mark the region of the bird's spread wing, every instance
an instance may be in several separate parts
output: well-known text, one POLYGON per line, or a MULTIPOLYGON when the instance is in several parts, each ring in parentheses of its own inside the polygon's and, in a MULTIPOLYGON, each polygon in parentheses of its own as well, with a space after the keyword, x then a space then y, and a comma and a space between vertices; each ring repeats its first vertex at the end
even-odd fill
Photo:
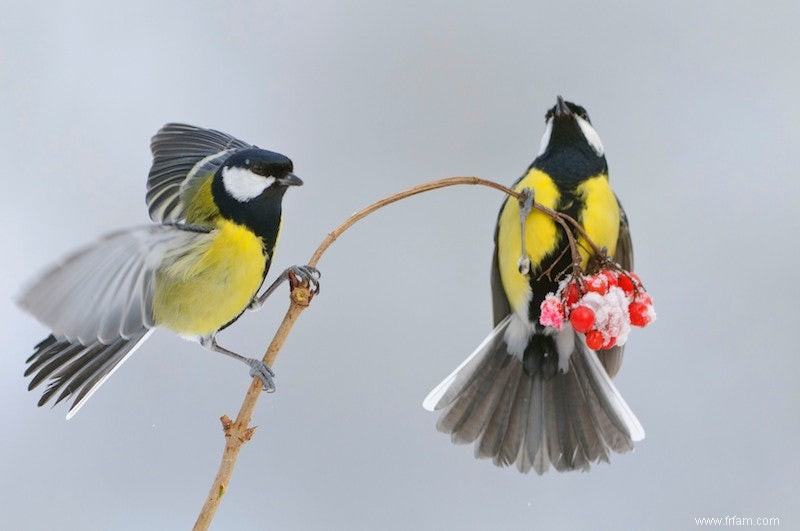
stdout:
POLYGON ((148 177, 146 199, 151 220, 158 222, 176 222, 185 218, 186 194, 194 190, 206 179, 211 177, 231 152, 253 146, 224 133, 210 129, 206 129, 184 124, 170 123, 161 128, 151 140, 151 149, 153 156, 153 163, 148 177))
POLYGON ((18 304, 51 329, 56 339, 88 345, 98 341, 107 345, 120 338, 128 339, 153 326, 152 301, 156 271, 164 255, 168 250, 191 245, 209 234, 205 229, 178 225, 158 225, 111 233, 99 241, 72 254, 61 263, 47 271, 25 290, 19 299, 18 304))

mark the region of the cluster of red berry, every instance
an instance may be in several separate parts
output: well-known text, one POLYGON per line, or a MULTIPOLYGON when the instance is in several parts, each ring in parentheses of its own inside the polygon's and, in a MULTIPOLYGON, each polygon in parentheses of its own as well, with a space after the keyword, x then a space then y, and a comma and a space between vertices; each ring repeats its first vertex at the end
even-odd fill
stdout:
POLYGON ((540 324, 561 330, 567 319, 575 331, 585 334, 586 345, 593 350, 606 350, 626 342, 631 326, 645 327, 656 318, 651 298, 646 292, 638 276, 632 272, 603 269, 596 274, 577 277, 570 276, 562 280, 557 291, 547 295, 540 308, 540 324))

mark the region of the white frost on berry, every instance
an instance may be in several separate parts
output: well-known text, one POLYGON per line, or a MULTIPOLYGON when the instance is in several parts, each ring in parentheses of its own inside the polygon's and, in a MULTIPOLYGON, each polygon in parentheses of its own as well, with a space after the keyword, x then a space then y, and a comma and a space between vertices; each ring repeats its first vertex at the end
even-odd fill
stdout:
POLYGON ((539 322, 542 326, 551 327, 557 330, 562 330, 564 323, 564 316, 562 312, 562 303, 560 298, 552 294, 548 294, 541 304, 539 322))
POLYGON ((606 343, 612 337, 616 338, 616 345, 622 345, 626 342, 631 329, 628 310, 628 300, 623 290, 616 286, 612 286, 604 296, 594 292, 587 292, 579 301, 581 305, 589 306, 595 313, 595 323, 594 328, 601 332, 606 343))
MULTIPOLYGON (((625 344, 631 329, 628 307, 629 303, 626 295, 622 289, 617 286, 612 286, 603 298, 610 302, 610 309, 606 331, 612 337, 616 337, 616 344, 621 345, 625 344)), ((604 336, 607 341, 609 339, 604 336)))
POLYGON ((646 305, 647 311, 646 315, 647 317, 647 324, 650 324, 656 320, 657 316, 653 305, 652 304, 648 304, 646 305))

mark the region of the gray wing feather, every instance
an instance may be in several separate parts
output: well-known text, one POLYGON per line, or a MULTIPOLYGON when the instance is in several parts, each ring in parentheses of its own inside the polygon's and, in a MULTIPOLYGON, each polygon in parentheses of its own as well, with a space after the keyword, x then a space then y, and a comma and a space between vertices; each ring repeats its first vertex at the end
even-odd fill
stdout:
POLYGON ((503 288, 499 270, 498 259, 498 253, 497 244, 495 244, 492 260, 491 273, 491 286, 493 309, 493 316, 494 326, 496 326, 507 316, 511 313, 510 305, 504 289, 503 288))
POLYGON ((50 269, 25 290, 18 301, 20 306, 50 328, 57 339, 66 339, 88 345, 98 341, 109 344, 119 338, 127 339, 145 329, 153 327, 152 302, 155 272, 167 250, 191 245, 208 234, 194 230, 183 230, 173 224, 133 229, 114 233, 71 255, 61 264, 50 269))
POLYGON ((253 147, 249 144, 227 134, 216 130, 201 128, 185 124, 169 123, 162 127, 151 140, 151 148, 153 161, 148 178, 146 199, 151 219, 157 222, 173 222, 181 220, 185 214, 182 202, 182 195, 195 179, 203 179, 211 176, 227 157, 235 150, 253 147))
POLYGON ((633 248, 628 219, 626 214, 617 198, 620 212, 620 225, 616 251, 614 258, 617 263, 627 270, 633 270, 634 266, 633 248))
MULTIPOLYGON (((498 246, 499 226, 500 216, 508 198, 503 201, 498 212, 493 240, 494 240, 494 249, 492 258, 491 273, 491 286, 493 310, 493 324, 496 328, 503 319, 511 313, 510 305, 503 287, 499 269, 498 258, 498 246)), ((511 186, 513 187, 524 177, 522 176, 511 186)))
MULTIPOLYGON (((617 245, 614 257, 614 261, 616 262, 626 270, 632 271, 634 267, 633 248, 628 220, 625 212, 617 199, 620 211, 620 224, 617 245)), ((624 353, 624 346, 616 346, 608 350, 598 352, 598 356, 604 367, 611 378, 615 377, 621 367, 624 353)))

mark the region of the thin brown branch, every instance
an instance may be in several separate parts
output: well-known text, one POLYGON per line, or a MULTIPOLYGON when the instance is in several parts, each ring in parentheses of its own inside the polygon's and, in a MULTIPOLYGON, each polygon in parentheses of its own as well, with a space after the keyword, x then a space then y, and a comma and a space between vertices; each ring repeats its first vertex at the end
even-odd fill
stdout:
MULTIPOLYGON (((256 428, 250 428, 249 424, 262 389, 261 381, 254 377, 247 392, 235 421, 231 421, 226 415, 221 418, 226 440, 222 458, 219 469, 203 506, 194 526, 194 530, 208 530, 223 495, 226 491, 242 446, 252 437, 256 428)), ((476 177, 453 177, 422 184, 384 198, 351 215, 327 236, 312 255, 307 265, 316 266, 324 253, 337 238, 355 223, 374 212, 390 204, 415 195, 440 188, 457 185, 479 185, 497 189, 519 200, 520 194, 504 185, 476 177)), ((306 284, 293 285, 290 295, 291 302, 286 314, 262 360, 272 367, 288 335, 302 311, 309 305, 314 294, 306 284)), ((573 234, 564 218, 569 217, 534 202, 533 207, 549 216, 562 226, 567 236, 573 259, 573 268, 580 268, 581 260, 573 234)))
POLYGON ((515 198, 519 198, 519 194, 512 189, 495 182, 475 177, 451 177, 416 186, 404 191, 385 198, 372 204, 351 216, 325 238, 311 258, 309 265, 315 266, 322 255, 327 249, 344 231, 357 222, 380 208, 400 200, 428 191, 444 187, 456 185, 481 185, 497 189, 515 198))
MULTIPOLYGON (((252 436, 254 428, 249 428, 249 424, 262 389, 260 381, 255 377, 247 392, 235 421, 231 422, 225 415, 222 419, 226 441, 219 469, 203 506, 194 526, 194 530, 205 530, 209 528, 223 495, 226 491, 242 446, 252 436)), ((453 177, 419 185, 377 201, 349 217, 326 237, 314 253, 307 264, 315 267, 323 254, 338 237, 355 223, 377 210, 394 202, 428 191, 454 185, 482 185, 497 189, 517 198, 517 193, 511 189, 497 183, 475 177, 453 177)), ((313 293, 303 284, 292 289, 290 306, 272 341, 266 351, 262 361, 273 367, 282 346, 300 314, 310 303, 313 293)))
POLYGON ((587 244, 592 248, 587 250, 586 247, 582 246, 586 251, 591 253, 595 255, 601 256, 605 253, 599 248, 596 245, 591 239, 586 232, 583 226, 576 220, 570 216, 564 215, 562 213, 562 216, 565 220, 574 226, 576 230, 587 244))
POLYGON ((570 265, 566 268, 561 271, 555 276, 552 275, 556 265, 558 265, 562 257, 564 257, 570 249, 569 247, 565 247, 551 262, 550 266, 545 269, 536 279, 538 281, 546 277, 547 279, 552 281, 556 280, 565 272, 570 269, 574 268, 574 263, 570 263, 570 265))

